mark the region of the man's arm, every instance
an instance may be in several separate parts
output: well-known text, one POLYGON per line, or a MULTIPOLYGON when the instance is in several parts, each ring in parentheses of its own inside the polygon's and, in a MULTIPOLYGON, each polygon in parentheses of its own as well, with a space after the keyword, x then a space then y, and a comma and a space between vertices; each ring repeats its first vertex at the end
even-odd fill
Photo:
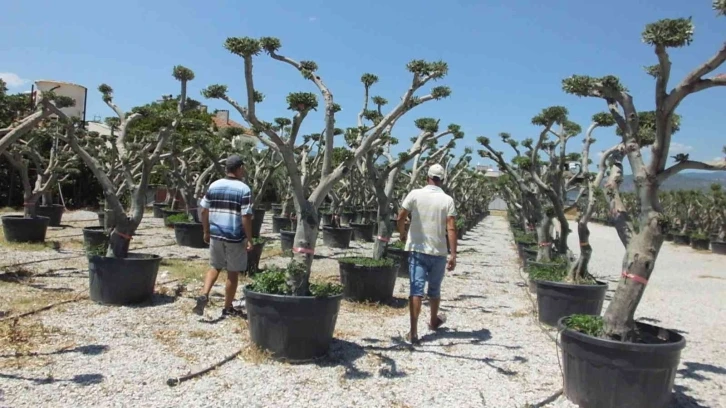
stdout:
POLYGON ((203 208, 201 212, 201 220, 203 227, 203 231, 204 241, 205 243, 209 243, 210 237, 209 214, 209 209, 205 208, 203 208))
POLYGON ((400 240, 405 242, 407 239, 407 233, 405 227, 405 225, 409 212, 408 210, 402 208, 398 214, 397 223, 397 229, 400 236, 400 240))
POLYGON ((457 233, 454 216, 447 216, 447 229, 449 244, 450 254, 448 259, 447 268, 450 271, 454 269, 456 265, 456 261, 457 247, 458 244, 457 239, 457 233))
POLYGON ((252 241, 253 240, 252 225, 253 212, 252 207, 253 202, 251 190, 247 195, 243 196, 241 204, 242 225, 245 235, 247 239, 247 251, 252 250, 253 246, 252 241))

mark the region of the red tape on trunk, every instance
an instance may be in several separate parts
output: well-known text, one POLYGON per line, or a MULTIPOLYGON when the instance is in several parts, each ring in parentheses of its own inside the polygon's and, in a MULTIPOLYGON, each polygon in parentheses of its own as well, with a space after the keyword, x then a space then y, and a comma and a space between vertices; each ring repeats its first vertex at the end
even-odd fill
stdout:
POLYGON ((636 282, 640 283, 647 286, 648 280, 644 278, 634 274, 628 273, 627 271, 623 271, 621 275, 622 277, 626 279, 630 279, 636 282))
POLYGON ((128 241, 132 240, 132 236, 130 235, 125 234, 117 231, 114 231, 115 234, 127 240, 128 241))
POLYGON ((314 255, 315 251, 312 249, 297 247, 292 249, 294 250, 293 251, 297 253, 301 253, 310 255, 314 255))
POLYGON ((541 247, 545 247, 551 245, 551 243, 549 242, 543 242, 539 243, 540 248, 541 247))
POLYGON ((383 242, 387 242, 386 243, 390 242, 390 238, 382 237, 384 236, 378 236, 377 239, 383 242))

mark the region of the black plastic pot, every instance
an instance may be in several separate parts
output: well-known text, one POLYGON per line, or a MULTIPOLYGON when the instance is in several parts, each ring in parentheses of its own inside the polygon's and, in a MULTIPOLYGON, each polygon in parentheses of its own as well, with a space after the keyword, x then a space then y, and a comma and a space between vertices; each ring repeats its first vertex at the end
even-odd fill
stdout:
POLYGON ((667 233, 666 233, 664 237, 664 241, 670 242, 674 240, 674 236, 673 233, 669 233, 671 232, 667 233))
POLYGON ((350 225, 351 222, 355 222, 356 221, 357 213, 353 212, 342 212, 340 216, 340 223, 343 225, 350 225))
POLYGON ((353 237, 356 241, 373 242, 374 229, 376 225, 371 223, 362 223, 364 224, 351 223, 350 226, 353 230, 353 237))
POLYGON ((710 242, 709 239, 705 239, 693 238, 692 236, 690 244, 693 249, 698 250, 708 251, 710 242))
POLYGON ((397 273, 397 277, 409 278, 409 252, 401 249, 393 248, 386 248, 386 257, 393 260, 394 262, 398 264, 397 273))
POLYGON ((282 230, 292 230, 293 223, 291 219, 287 217, 273 216, 272 219, 272 232, 275 233, 279 232, 282 230))
POLYGON ((174 223, 169 221, 169 217, 174 215, 187 213, 185 212, 187 211, 181 210, 162 209, 164 224, 165 227, 169 227, 170 228, 174 226, 174 223))
POLYGON ((259 237, 260 235, 262 225, 264 221, 264 217, 267 211, 260 209, 253 209, 253 213, 252 232, 254 237, 259 237))
POLYGON ((176 242, 179 246, 195 248, 208 248, 209 244, 205 243, 203 237, 204 239, 203 225, 200 223, 186 222, 182 223, 178 222, 173 224, 176 242))
POLYGON ((253 250, 248 252, 247 268, 246 271, 249 275, 253 275, 258 272, 259 268, 259 263, 266 241, 264 241, 253 245, 253 250))
POLYGON ((538 249, 529 248, 525 248, 522 250, 523 254, 523 258, 528 264, 530 261, 534 261, 537 257, 538 253, 538 249))
POLYGON ((552 326, 556 326, 559 319, 563 317, 575 314, 596 315, 600 315, 608 285, 602 282, 598 282, 594 285, 581 285, 558 282, 542 281, 536 281, 538 310, 539 321, 552 326))
POLYGON ((245 287, 244 292, 246 309, 248 314, 248 325, 252 342, 259 347, 272 353, 273 358, 294 362, 305 362, 326 355, 333 337, 342 295, 321 298, 292 296, 273 295, 254 292, 245 287))
POLYGON ((107 250, 109 243, 109 236, 103 227, 86 227, 82 229, 84 240, 84 248, 87 254, 88 252, 96 254, 103 253, 107 250))
POLYGON ((461 228, 457 228, 457 239, 461 240, 462 239, 463 239, 465 232, 462 226, 461 228))
POLYGON ((280 231, 280 236, 281 248, 283 252, 290 251, 292 250, 294 243, 295 231, 288 231, 282 230, 284 231, 280 231))
POLYGON ((62 216, 65 210, 65 206, 58 204, 47 206, 38 206, 36 209, 36 216, 41 216, 49 218, 49 222, 48 226, 53 227, 59 227, 61 224, 62 216))
POLYGON ((674 234, 674 238, 673 242, 677 245, 690 245, 690 236, 688 235, 674 234))
POLYGON ((320 218, 322 226, 329 226, 333 224, 333 214, 329 213, 323 213, 320 218))
POLYGON ((162 258, 156 255, 146 254, 129 254, 127 258, 113 258, 94 256, 89 256, 89 282, 91 299, 102 304, 125 305, 140 303, 149 300, 153 295, 158 269, 162 258))
POLYGON ((273 214, 273 216, 280 216, 282 213, 282 205, 280 204, 272 204, 271 207, 273 214))
POLYGON ((344 288, 343 295, 345 299, 356 301, 364 301, 385 302, 392 298, 396 280, 398 267, 395 265, 388 267, 373 267, 357 265, 351 263, 339 262, 339 270, 341 282, 344 288))
POLYGON ((639 322, 634 323, 640 331, 665 340, 661 344, 626 343, 594 337, 566 328, 563 317, 558 324, 558 328, 561 332, 560 339, 564 376, 564 394, 572 402, 582 407, 593 408, 616 408, 631 407, 664 408, 670 406, 674 381, 679 363, 681 351, 686 345, 685 339, 676 332, 639 322))
POLYGON ((164 218, 164 216, 163 209, 169 206, 165 203, 154 203, 152 204, 153 212, 153 217, 156 218, 164 218))
POLYGON ((715 254, 726 255, 726 241, 711 241, 711 252, 715 254))
POLYGON ((8 215, 1 217, 5 239, 7 242, 24 243, 41 243, 45 241, 47 229, 50 220, 48 217, 38 216, 34 218, 26 218, 21 215, 8 215))
POLYGON ((340 228, 336 228, 328 226, 324 226, 323 229, 323 241, 325 245, 331 248, 338 248, 345 249, 349 248, 353 230, 350 228, 344 227, 340 228))

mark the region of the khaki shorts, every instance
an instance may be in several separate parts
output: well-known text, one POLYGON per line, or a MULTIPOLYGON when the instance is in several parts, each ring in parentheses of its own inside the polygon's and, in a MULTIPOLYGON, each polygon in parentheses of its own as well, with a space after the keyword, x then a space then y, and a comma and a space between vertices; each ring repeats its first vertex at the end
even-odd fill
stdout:
POLYGON ((214 239, 210 239, 210 243, 209 247, 210 253, 210 266, 218 270, 225 270, 229 272, 241 272, 247 270, 247 261, 246 240, 242 242, 230 242, 214 239))

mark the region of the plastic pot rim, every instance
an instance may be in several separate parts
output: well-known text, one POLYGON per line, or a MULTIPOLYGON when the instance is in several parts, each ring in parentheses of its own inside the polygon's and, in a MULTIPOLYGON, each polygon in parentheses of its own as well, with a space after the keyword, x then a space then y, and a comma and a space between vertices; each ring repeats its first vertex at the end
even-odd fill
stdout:
MULTIPOLYGON (((557 326, 560 336, 568 336, 584 343, 616 350, 648 353, 657 352, 672 352, 682 350, 686 345, 686 341, 684 337, 675 331, 641 322, 635 322, 636 326, 649 328, 659 330, 665 330, 669 333, 669 337, 677 339, 676 341, 660 344, 631 343, 591 336, 569 328, 564 324, 564 320, 571 316, 564 316, 558 320, 557 326)), ((560 340, 559 344, 562 349, 562 344, 560 340)))
POLYGON ((256 299, 270 298, 275 299, 275 301, 291 303, 308 302, 312 302, 319 301, 317 302, 342 300, 343 296, 342 293, 337 295, 324 297, 308 296, 284 295, 270 294, 253 291, 249 287, 252 285, 245 285, 243 291, 245 298, 256 299))
POLYGON ((538 285, 547 286, 561 288, 581 288, 589 290, 600 290, 604 286, 608 286, 607 282, 596 280, 596 284, 576 284, 572 283, 558 282, 542 280, 533 280, 538 285))
POLYGON ((36 221, 45 219, 46 220, 50 221, 50 217, 36 215, 35 217, 26 217, 23 215, 4 215, 0 217, 2 220, 9 219, 14 221, 17 220, 32 220, 36 221))

